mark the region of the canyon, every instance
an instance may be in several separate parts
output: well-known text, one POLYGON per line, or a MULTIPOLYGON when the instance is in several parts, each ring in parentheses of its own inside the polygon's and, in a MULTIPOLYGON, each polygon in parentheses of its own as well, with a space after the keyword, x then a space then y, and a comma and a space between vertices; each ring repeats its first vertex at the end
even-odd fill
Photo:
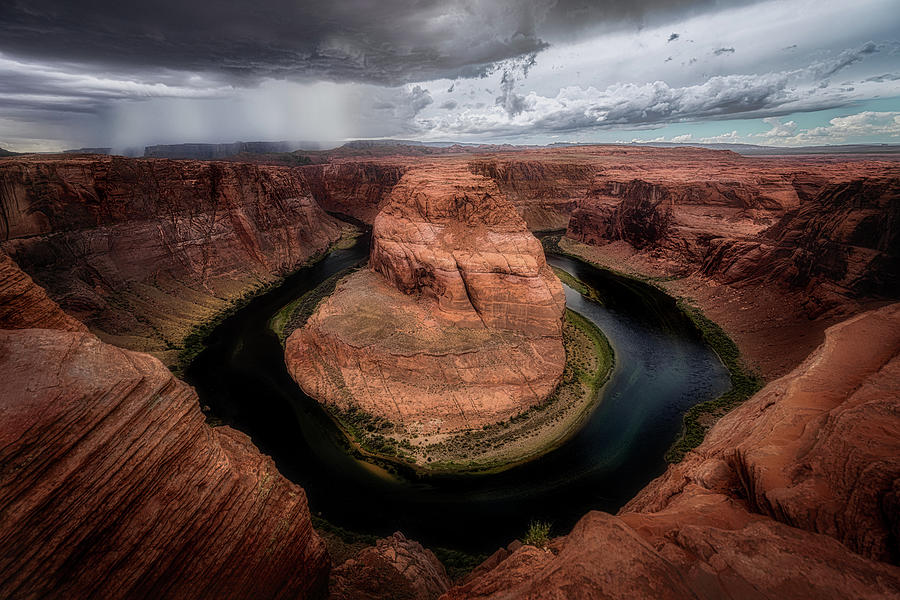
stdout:
POLYGON ((409 598, 695 597, 699 598, 899 597, 900 394, 900 163, 887 160, 844 160, 839 157, 743 157, 727 151, 599 146, 410 156, 339 157, 321 165, 297 166, 85 156, 15 156, 0 159, 0 371, 3 375, 0 588, 5 597, 140 597, 317 597, 348 598, 390 597, 393 589, 409 598), (451 582, 433 554, 397 533, 342 564, 332 564, 312 523, 303 489, 284 478, 243 433, 207 424, 196 393, 165 367, 176 365, 188 335, 231 306, 328 251, 348 228, 331 214, 349 216, 374 229, 369 265, 345 277, 286 343, 286 364, 303 389, 346 410, 352 403, 426 436, 439 431, 465 431, 509 418, 542 401, 557 385, 563 370, 564 292, 531 231, 562 230, 558 250, 652 283, 718 322, 735 341, 745 361, 770 383, 711 427, 704 442, 639 492, 617 515, 591 511, 568 533, 539 545, 511 544, 459 581, 451 582))
POLYGON ((716 424, 700 447, 645 488, 615 516, 597 512, 588 513, 566 536, 549 541, 546 547, 525 546, 499 554, 442 598, 608 598, 631 597, 678 598, 883 598, 900 595, 900 569, 897 565, 897 487, 900 476, 897 399, 900 391, 900 305, 895 305, 864 313, 828 329, 824 343, 798 368, 771 384, 716 424))
POLYGON ((243 164, 124 159, 120 157, 23 157, 7 158, 0 166, 0 248, 35 279, 69 314, 88 325, 102 340, 133 350, 151 353, 170 365, 176 364, 185 339, 196 325, 205 322, 244 295, 273 282, 324 251, 341 237, 342 225, 319 208, 304 184, 287 169, 243 164))

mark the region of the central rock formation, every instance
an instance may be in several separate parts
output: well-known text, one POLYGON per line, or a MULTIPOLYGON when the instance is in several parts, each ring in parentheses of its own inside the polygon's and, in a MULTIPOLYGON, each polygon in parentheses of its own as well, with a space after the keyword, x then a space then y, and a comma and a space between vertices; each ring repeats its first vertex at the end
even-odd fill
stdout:
POLYGON ((293 333, 286 344, 286 359, 291 374, 310 395, 342 409, 357 407, 419 433, 454 432, 504 420, 542 401, 556 387, 565 363, 561 329, 565 302, 562 286, 547 265, 539 242, 530 234, 525 223, 491 180, 457 167, 433 167, 410 171, 394 188, 389 202, 374 221, 371 268, 346 278, 301 329, 293 333))

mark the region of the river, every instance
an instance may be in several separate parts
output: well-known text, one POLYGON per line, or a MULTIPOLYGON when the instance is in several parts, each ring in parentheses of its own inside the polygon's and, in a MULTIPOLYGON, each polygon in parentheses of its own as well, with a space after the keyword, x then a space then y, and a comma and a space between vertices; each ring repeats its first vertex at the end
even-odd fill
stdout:
POLYGON ((615 275, 567 257, 548 255, 548 262, 571 273, 599 291, 603 304, 595 303, 566 287, 567 305, 600 326, 615 350, 616 365, 600 402, 582 429, 561 447, 534 461, 498 474, 404 480, 351 457, 338 431, 316 401, 304 394, 286 372, 281 345, 267 323, 275 312, 331 275, 366 258, 370 239, 363 235, 352 248, 334 251, 320 262, 289 277, 283 285, 255 299, 212 331, 205 349, 187 369, 185 377, 216 418, 250 435, 257 447, 274 458, 280 471, 306 490, 312 512, 350 530, 383 535, 399 530, 422 543, 487 553, 523 534, 532 518, 553 522, 554 534, 564 533, 591 508, 614 512, 666 467, 662 456, 678 434, 684 412, 694 404, 717 397, 729 388, 727 371, 671 297, 648 285, 615 275))

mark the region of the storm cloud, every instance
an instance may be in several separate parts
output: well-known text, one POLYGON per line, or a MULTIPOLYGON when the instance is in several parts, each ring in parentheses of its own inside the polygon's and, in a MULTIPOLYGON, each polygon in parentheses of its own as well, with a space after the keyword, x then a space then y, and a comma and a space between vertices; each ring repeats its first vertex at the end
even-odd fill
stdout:
POLYGON ((9 56, 101 66, 111 71, 158 70, 211 73, 233 83, 243 84, 263 78, 314 78, 395 85, 443 77, 470 77, 484 74, 498 61, 539 52, 555 40, 594 28, 646 22, 672 14, 696 12, 723 5, 719 0, 609 0, 601 3, 587 0, 366 0, 317 1, 223 2, 216 0, 158 0, 151 2, 44 0, 13 0, 0 3, 0 50, 9 56))
POLYGON ((768 117, 841 106, 898 93, 896 33, 900 20, 890 9, 891 0, 863 0, 859 10, 849 12, 839 0, 769 0, 762 7, 757 0, 388 0, 271 1, 167 0, 145 3, 99 0, 10 0, 0 3, 0 145, 17 149, 51 149, 72 146, 139 146, 147 144, 246 139, 343 139, 347 137, 464 137, 489 141, 548 140, 547 135, 733 118, 768 117), (825 32, 838 17, 843 28, 825 32), (803 14, 803 26, 791 19, 803 14))

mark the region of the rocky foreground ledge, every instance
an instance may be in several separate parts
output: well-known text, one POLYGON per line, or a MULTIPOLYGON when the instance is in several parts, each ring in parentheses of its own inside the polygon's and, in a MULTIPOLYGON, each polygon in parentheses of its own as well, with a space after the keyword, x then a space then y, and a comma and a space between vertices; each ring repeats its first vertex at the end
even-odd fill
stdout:
POLYGON ((798 368, 768 386, 716 424, 700 447, 641 491, 617 516, 593 511, 584 517, 568 535, 551 541, 543 548, 525 545, 512 552, 502 550, 442 598, 446 600, 528 598, 729 598, 733 599, 900 598, 900 534, 900 411, 900 303, 851 318, 827 331, 825 342, 798 368))
POLYGON ((0 597, 23 599, 56 598, 311 598, 326 592, 329 561, 325 547, 313 529, 304 490, 282 477, 271 459, 259 453, 248 436, 229 428, 207 426, 194 389, 177 379, 157 358, 108 345, 74 323, 4 256, 0 281, 15 281, 16 286, 0 286, 0 303, 6 307, 23 298, 30 301, 21 311, 0 312, 0 568, 0 597), (48 328, 37 329, 32 315, 37 309, 48 328))

